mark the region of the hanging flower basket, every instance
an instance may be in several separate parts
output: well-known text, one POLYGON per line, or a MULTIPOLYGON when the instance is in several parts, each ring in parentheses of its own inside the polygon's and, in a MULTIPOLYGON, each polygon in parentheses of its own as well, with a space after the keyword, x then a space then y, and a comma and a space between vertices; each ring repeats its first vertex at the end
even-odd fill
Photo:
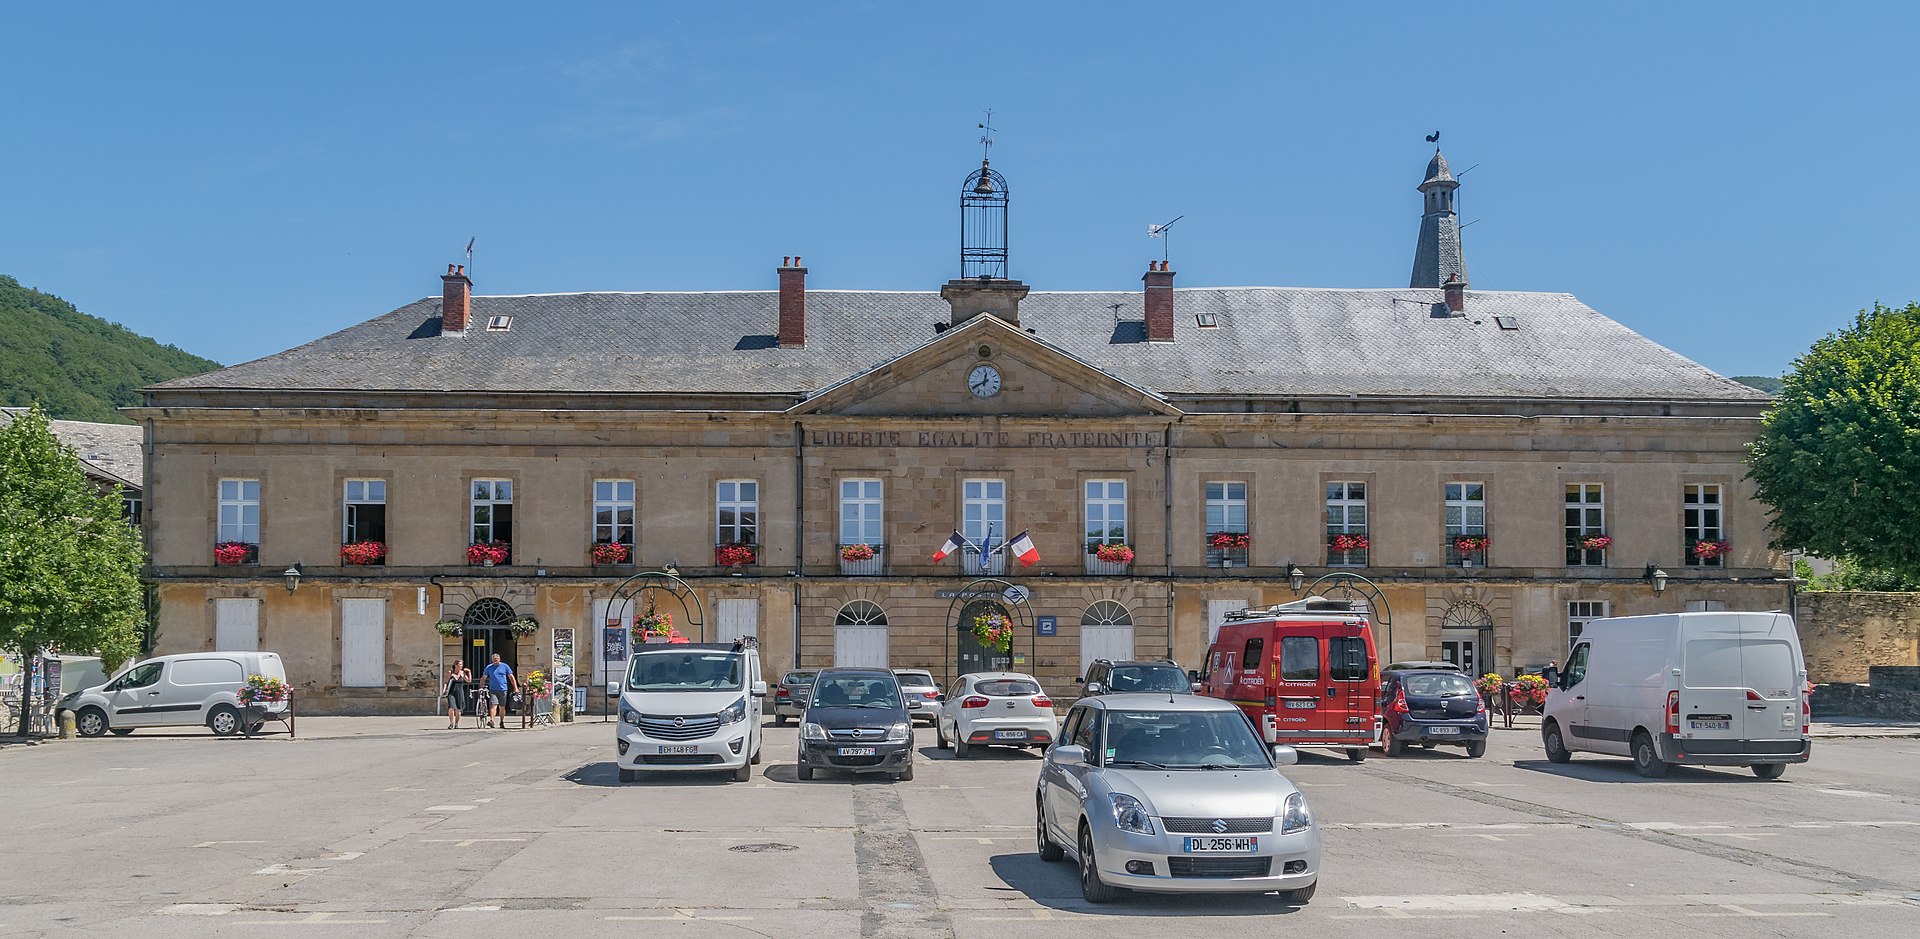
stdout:
POLYGON ((257 545, 234 541, 217 543, 214 549, 215 562, 219 565, 239 565, 252 563, 257 556, 257 545))
POLYGON ((467 550, 467 560, 470 566, 493 566, 506 564, 510 557, 510 543, 502 541, 472 543, 467 550))
POLYGON ((1499 692, 1505 682, 1501 675, 1494 672, 1489 672, 1474 680, 1474 687, 1484 698, 1499 692))
POLYGON ((242 704, 246 705, 285 701, 289 693, 288 687, 282 679, 255 674, 248 677, 247 682, 238 689, 237 698, 242 704))
POLYGON ((1096 546, 1093 552, 1097 560, 1108 563, 1125 564, 1131 564, 1135 558, 1135 552, 1130 546, 1123 544, 1101 544, 1096 546))
POLYGON ((1453 538, 1453 544, 1456 551, 1463 554, 1486 550, 1490 544, 1490 539, 1484 535, 1460 535, 1453 538))
POLYGON ((755 563, 755 546, 747 544, 736 543, 716 546, 714 558, 716 567, 741 567, 755 563))
POLYGON ((840 556, 843 561, 852 562, 872 560, 877 554, 871 545, 864 543, 853 544, 843 545, 840 549, 840 556))
POLYGON ((1243 532, 1218 531, 1208 535, 1208 545, 1216 551, 1245 550, 1250 547, 1250 534, 1243 532))
POLYGON ((461 636, 464 630, 462 622, 449 620, 436 623, 434 628, 442 636, 451 638, 461 636))
POLYGON ((510 633, 517 638, 522 638, 531 635, 538 630, 539 624, 535 618, 528 616, 515 619, 507 627, 510 633))
POLYGON ((1610 536, 1602 535, 1591 535, 1584 538, 1579 542, 1580 547, 1586 550, 1599 551, 1605 550, 1610 547, 1612 540, 1610 536))
POLYGON ((633 630, 643 638, 650 636, 670 636, 674 630, 673 620, 669 613, 661 612, 650 607, 635 619, 633 630))
POLYGON ((1333 550, 1343 552, 1368 550, 1370 542, 1367 535, 1363 534, 1343 533, 1332 535, 1329 540, 1329 545, 1333 550))
POLYGON ((384 542, 370 540, 344 544, 341 548, 341 559, 343 564, 348 565, 366 566, 382 564, 388 553, 388 549, 384 542))
POLYGON ((1541 705, 1545 703, 1549 687, 1543 676, 1536 674, 1528 674, 1519 676, 1506 683, 1506 690, 1512 702, 1517 705, 1541 705))
POLYGON ((1730 552, 1730 543, 1725 540, 1699 540, 1692 543, 1691 552, 1694 556, 1703 560, 1723 557, 1730 552))
POLYGON ((1013 636, 1013 625, 1002 615, 995 613, 977 616, 973 619, 972 632, 974 637, 980 645, 989 650, 1005 652, 1010 650, 1013 636))
POLYGON ((618 565, 627 563, 631 560, 632 547, 623 543, 605 541, 593 543, 591 550, 592 563, 596 565, 618 565))

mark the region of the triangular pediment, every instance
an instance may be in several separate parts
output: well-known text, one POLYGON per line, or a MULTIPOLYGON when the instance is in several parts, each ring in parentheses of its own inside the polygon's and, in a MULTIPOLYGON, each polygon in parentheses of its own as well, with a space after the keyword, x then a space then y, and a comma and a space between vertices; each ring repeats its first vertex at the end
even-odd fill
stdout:
POLYGON ((796 414, 837 414, 867 416, 1088 416, 1177 415, 1183 412, 1150 391, 1131 384, 991 315, 979 315, 910 351, 821 390, 788 412, 796 414))

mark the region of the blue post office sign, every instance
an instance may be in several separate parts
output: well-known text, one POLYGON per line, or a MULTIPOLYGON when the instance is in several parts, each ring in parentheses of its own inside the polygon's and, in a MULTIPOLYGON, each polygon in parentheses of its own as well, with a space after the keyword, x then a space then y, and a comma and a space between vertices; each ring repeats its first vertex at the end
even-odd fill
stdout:
POLYGON ((1036 620, 1036 631, 1039 636, 1057 636, 1057 616, 1038 616, 1036 620))

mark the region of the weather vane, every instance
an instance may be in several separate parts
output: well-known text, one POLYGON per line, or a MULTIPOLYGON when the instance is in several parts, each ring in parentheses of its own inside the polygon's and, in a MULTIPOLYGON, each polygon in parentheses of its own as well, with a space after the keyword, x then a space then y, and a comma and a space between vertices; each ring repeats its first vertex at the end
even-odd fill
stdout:
POLYGON ((1425 138, 1426 142, 1437 144, 1440 138, 1441 132, 1437 130, 1425 138))
POLYGON ((1183 214, 1164 224, 1150 224, 1148 228, 1149 238, 1165 239, 1163 246, 1163 261, 1170 261, 1170 227, 1185 216, 1183 214))
POLYGON ((984 131, 980 139, 983 146, 983 163, 988 159, 990 148, 993 144, 992 135, 994 130, 991 124, 992 112, 990 108, 986 112, 986 119, 976 126, 984 131))

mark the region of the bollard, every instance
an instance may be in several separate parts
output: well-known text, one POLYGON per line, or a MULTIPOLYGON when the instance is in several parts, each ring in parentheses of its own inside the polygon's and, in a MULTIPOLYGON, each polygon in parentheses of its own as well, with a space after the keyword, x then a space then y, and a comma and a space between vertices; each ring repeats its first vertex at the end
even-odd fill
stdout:
POLYGON ((76 735, 76 720, 74 712, 67 710, 58 711, 59 735, 60 739, 73 739, 76 735))

